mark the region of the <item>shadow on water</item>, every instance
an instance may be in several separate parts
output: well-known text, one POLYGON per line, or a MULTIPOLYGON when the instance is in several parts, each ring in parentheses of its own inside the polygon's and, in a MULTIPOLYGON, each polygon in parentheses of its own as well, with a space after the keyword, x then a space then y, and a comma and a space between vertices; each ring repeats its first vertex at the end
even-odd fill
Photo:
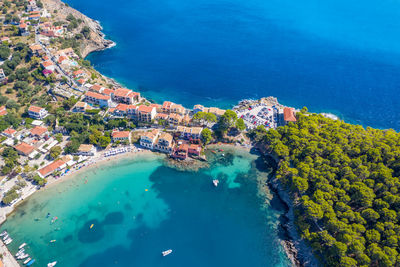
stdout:
POLYGON ((80 242, 85 243, 94 243, 99 241, 104 238, 105 234, 104 226, 109 225, 113 225, 122 224, 125 215, 121 212, 112 212, 107 214, 102 222, 101 222, 96 219, 90 220, 85 222, 84 224, 78 232, 78 238, 80 242))

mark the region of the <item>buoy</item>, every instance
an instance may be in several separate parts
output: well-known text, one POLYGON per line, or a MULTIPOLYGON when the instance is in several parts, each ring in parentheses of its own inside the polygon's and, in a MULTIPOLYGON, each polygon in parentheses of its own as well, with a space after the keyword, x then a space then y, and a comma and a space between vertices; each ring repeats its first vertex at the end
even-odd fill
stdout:
POLYGON ((91 224, 90 229, 92 229, 94 225, 95 224, 91 224))
POLYGON ((148 189, 145 189, 145 191, 148 191, 148 189))

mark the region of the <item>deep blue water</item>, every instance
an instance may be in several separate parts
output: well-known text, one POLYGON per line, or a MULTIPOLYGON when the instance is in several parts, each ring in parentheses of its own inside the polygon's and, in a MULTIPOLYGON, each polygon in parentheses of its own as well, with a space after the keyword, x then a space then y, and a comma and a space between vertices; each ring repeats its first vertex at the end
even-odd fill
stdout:
POLYGON ((74 7, 101 22, 108 37, 119 44, 114 48, 90 55, 89 58, 102 73, 116 79, 131 88, 138 89, 144 95, 160 102, 169 99, 189 107, 197 103, 220 106, 225 108, 235 104, 239 99, 274 95, 283 103, 297 107, 308 106, 311 111, 319 112, 324 111, 336 113, 347 121, 375 127, 400 129, 399 97, 400 75, 399 45, 400 37, 400 3, 393 0, 372 1, 318 0, 301 1, 279 0, 204 0, 200 1, 186 0, 135 0, 131 1, 115 0, 66 0, 74 7))

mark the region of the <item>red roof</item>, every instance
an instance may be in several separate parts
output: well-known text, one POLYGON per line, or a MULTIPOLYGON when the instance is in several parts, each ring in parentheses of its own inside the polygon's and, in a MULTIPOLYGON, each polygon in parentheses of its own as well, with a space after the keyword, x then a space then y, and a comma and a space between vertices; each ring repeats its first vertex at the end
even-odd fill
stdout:
POLYGON ((32 146, 26 143, 23 142, 19 144, 14 147, 17 151, 21 152, 26 155, 28 155, 33 152, 35 148, 32 146))
POLYGON ((80 69, 81 70, 77 70, 73 72, 73 75, 76 76, 84 73, 84 71, 80 69))
POLYGON ((45 68, 53 65, 54 64, 50 61, 44 61, 46 62, 42 62, 42 64, 45 68))
POLYGON ((89 92, 86 92, 85 96, 88 96, 96 99, 105 100, 109 100, 110 98, 110 96, 103 95, 95 92, 87 91, 89 92))
POLYGON ((115 90, 114 95, 118 97, 133 97, 137 94, 139 93, 136 93, 128 89, 124 88, 117 88, 119 89, 115 90))
POLYGON ((294 113, 294 109, 292 108, 285 107, 284 110, 284 120, 287 121, 295 122, 297 121, 294 113))
POLYGON ((67 57, 63 56, 60 56, 58 60, 58 63, 61 63, 65 60, 67 60, 67 57))
POLYGON ((156 118, 163 119, 167 119, 168 118, 168 114, 162 113, 158 113, 156 116, 156 118))
POLYGON ((7 111, 5 106, 0 106, 0 116, 3 116, 7 114, 7 111))
POLYGON ((169 109, 173 103, 169 101, 166 101, 164 102, 162 107, 165 108, 169 109))
POLYGON ((17 130, 11 129, 13 128, 9 128, 5 130, 4 129, 3 133, 8 135, 12 135, 17 132, 15 131, 17 130))
POLYGON ((144 106, 146 105, 141 105, 140 107, 139 105, 138 111, 142 113, 151 113, 154 108, 155 107, 144 106))
POLYGON ((113 131, 112 134, 112 138, 129 138, 130 134, 130 132, 128 131, 113 131))
POLYGON ((34 127, 33 129, 31 129, 30 133, 33 135, 41 136, 42 135, 47 132, 48 132, 48 129, 45 127, 39 126, 34 127))
POLYGON ((95 84, 96 85, 92 85, 92 87, 90 89, 94 91, 100 92, 102 88, 102 86, 95 84))
POLYGON ((102 93, 102 94, 109 95, 110 96, 113 92, 114 94, 114 90, 106 88, 105 88, 102 93))
POLYGON ((61 160, 57 160, 55 161, 54 161, 48 165, 44 167, 41 169, 39 169, 39 173, 43 176, 45 176, 53 172, 64 165, 65 163, 61 160))
POLYGON ((34 106, 30 106, 28 110, 29 111, 36 113, 38 113, 43 109, 45 108, 34 106))

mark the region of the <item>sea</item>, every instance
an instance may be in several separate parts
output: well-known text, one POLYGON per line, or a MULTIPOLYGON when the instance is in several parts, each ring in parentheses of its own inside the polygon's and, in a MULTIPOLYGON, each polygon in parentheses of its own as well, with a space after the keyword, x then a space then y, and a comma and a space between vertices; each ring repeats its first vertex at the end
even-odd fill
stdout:
POLYGON ((196 172, 182 171, 167 166, 164 155, 141 155, 134 158, 108 162, 100 167, 91 169, 37 192, 20 206, 16 210, 1 227, 1 231, 6 229, 14 240, 8 247, 14 255, 21 243, 26 242, 26 253, 36 260, 33 266, 46 266, 50 262, 57 261, 57 267, 131 266, 164 267, 195 266, 201 267, 208 266, 290 266, 290 262, 285 253, 281 241, 286 237, 281 225, 285 208, 281 201, 258 185, 265 183, 269 170, 256 154, 236 149, 230 149, 209 155, 211 167, 196 172), (164 258, 161 252, 172 248, 172 253, 164 258), (217 188, 212 182, 216 177, 221 181, 217 188))
POLYGON ((266 96, 276 96, 281 103, 298 108, 306 106, 313 112, 327 112, 335 114, 348 122, 379 128, 393 128, 400 131, 400 100, 398 96, 400 84, 400 2, 395 0, 383 0, 378 2, 371 0, 314 0, 302 1, 280 0, 119 0, 65 0, 68 4, 95 19, 100 21, 108 38, 116 42, 116 47, 92 54, 88 58, 100 72, 139 92, 143 95, 160 103, 167 99, 188 107, 198 104, 230 108, 243 98, 258 98, 266 96))

